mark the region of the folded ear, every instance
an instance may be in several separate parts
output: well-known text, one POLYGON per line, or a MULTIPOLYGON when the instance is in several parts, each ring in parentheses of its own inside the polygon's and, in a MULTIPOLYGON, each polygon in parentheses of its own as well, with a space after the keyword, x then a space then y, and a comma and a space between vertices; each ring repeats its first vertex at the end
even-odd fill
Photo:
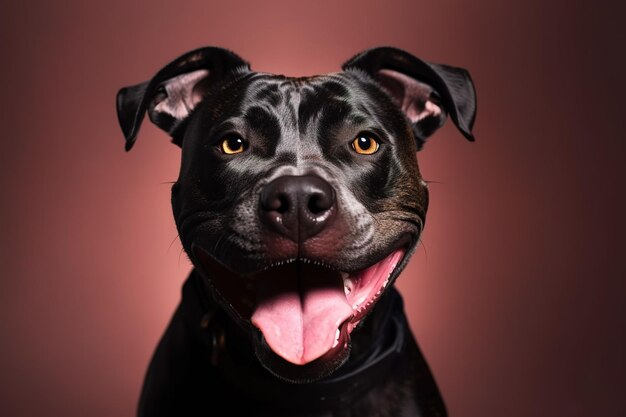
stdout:
POLYGON ((225 49, 212 47, 206 47, 189 52, 174 60, 163 68, 149 81, 120 89, 117 95, 117 114, 120 125, 126 139, 126 151, 130 150, 134 143, 146 111, 148 111, 150 120, 173 137, 173 142, 181 146, 180 128, 191 112, 203 98, 210 87, 233 72, 249 72, 249 64, 233 53, 225 49))
POLYGON ((411 122, 419 150, 429 136, 443 124, 448 114, 462 134, 470 141, 475 140, 471 132, 476 114, 476 97, 474 87, 469 73, 465 69, 425 62, 404 51, 389 47, 381 47, 364 51, 346 62, 342 68, 346 71, 357 69, 366 72, 387 92, 411 122))

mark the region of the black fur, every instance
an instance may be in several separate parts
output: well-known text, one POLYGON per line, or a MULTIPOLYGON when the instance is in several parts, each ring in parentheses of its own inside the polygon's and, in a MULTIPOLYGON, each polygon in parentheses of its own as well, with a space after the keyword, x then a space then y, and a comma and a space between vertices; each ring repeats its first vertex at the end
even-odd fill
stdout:
POLYGON ((142 416, 234 415, 309 416, 440 416, 446 414, 438 390, 405 321, 399 296, 393 289, 387 290, 352 335, 347 347, 332 357, 323 356, 305 365, 295 365, 275 355, 249 320, 244 277, 269 268, 277 274, 353 272, 365 269, 401 246, 407 252, 391 277, 392 283, 407 263, 423 228, 428 200, 427 184, 422 181, 414 154, 449 115, 464 136, 471 141, 476 105, 473 85, 466 70, 427 63, 395 48, 378 48, 363 52, 345 63, 343 72, 299 79, 250 71, 247 63, 233 53, 219 48, 204 48, 188 53, 168 65, 148 82, 120 90, 117 102, 119 120, 130 150, 134 142, 145 112, 183 148, 180 176, 172 189, 172 208, 183 247, 196 268, 185 286, 183 299, 151 362, 138 412, 142 416), (259 219, 259 197, 264 187, 278 177, 312 175, 326 180, 335 194, 332 220, 311 238, 286 238, 259 219), (433 92, 419 100, 431 100, 442 108, 441 114, 411 123, 379 75, 382 68, 402 73, 433 92), (201 92, 202 99, 183 114, 157 105, 167 98, 168 79, 205 68, 209 74, 186 91, 201 92), (406 335, 406 340, 385 371, 370 366, 386 347, 406 335), (380 144, 377 152, 369 156, 356 153, 350 143, 361 134, 373 138, 380 144), (227 137, 241 138, 247 145, 244 153, 229 156, 219 149, 227 137), (325 384, 345 377, 342 397, 331 401, 332 391, 317 395, 325 384), (358 394, 350 387, 363 385, 358 394), (309 260, 324 266, 307 266, 309 260), (256 385, 240 381, 262 381, 256 385))

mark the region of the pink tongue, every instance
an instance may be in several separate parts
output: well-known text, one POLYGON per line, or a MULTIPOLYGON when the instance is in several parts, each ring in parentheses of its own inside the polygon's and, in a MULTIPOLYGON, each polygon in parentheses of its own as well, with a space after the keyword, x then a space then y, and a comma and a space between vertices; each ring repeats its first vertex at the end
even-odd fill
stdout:
POLYGON ((275 276, 260 277, 257 286, 257 307, 251 318, 252 323, 261 330, 266 341, 272 350, 287 361, 300 365, 313 361, 329 351, 333 346, 339 326, 352 315, 353 311, 345 296, 342 279, 338 275, 323 268, 316 268, 309 265, 305 268, 301 268, 296 263, 283 267, 275 276))

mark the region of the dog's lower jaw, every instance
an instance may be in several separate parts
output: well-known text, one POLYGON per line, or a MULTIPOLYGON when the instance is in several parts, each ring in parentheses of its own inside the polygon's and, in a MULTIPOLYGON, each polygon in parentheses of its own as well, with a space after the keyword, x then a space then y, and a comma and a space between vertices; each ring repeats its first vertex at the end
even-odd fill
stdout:
MULTIPOLYGON (((430 417, 444 417, 444 413, 437 413, 438 409, 434 407, 426 413, 417 410, 411 399, 416 389, 411 379, 415 374, 427 375, 424 369, 416 370, 414 359, 415 352, 411 334, 403 314, 401 297, 393 287, 382 297, 370 314, 364 319, 363 328, 354 335, 349 359, 331 375, 322 379, 306 381, 300 380, 295 381, 261 376, 251 367, 242 366, 225 369, 231 375, 230 379, 240 391, 242 395, 249 395, 260 401, 280 405, 280 409, 287 410, 282 416, 327 416, 331 410, 338 410, 365 417, 390 417, 400 415, 430 417), (243 378, 251 382, 242 385, 243 378)), ((424 391, 424 394, 433 395, 432 391, 424 391)), ((237 363, 246 362, 232 358, 237 363)), ((272 416, 279 415, 275 411, 272 416)))
MULTIPOLYGON (((402 315, 402 300, 395 289, 390 289, 373 308, 370 314, 362 320, 363 331, 358 333, 352 340, 346 332, 341 335, 341 349, 333 349, 320 357, 304 365, 296 365, 278 356, 267 344, 260 331, 252 332, 243 328, 230 317, 223 315, 221 321, 225 329, 225 340, 222 364, 215 365, 223 368, 224 375, 235 374, 235 380, 231 379, 232 375, 227 377, 236 386, 242 386, 239 378, 255 380, 287 387, 284 383, 302 386, 303 391, 295 390, 304 394, 310 389, 312 393, 321 389, 326 390, 332 385, 352 388, 351 378, 367 368, 365 374, 369 374, 371 366, 382 368, 375 371, 382 379, 395 371, 392 369, 381 369, 396 362, 394 358, 404 351, 407 339, 406 322, 402 315), (251 355, 255 356, 259 363, 254 364, 250 362, 251 355), (263 377, 264 371, 268 373, 263 377)), ((247 394, 255 396, 266 392, 261 388, 264 384, 253 383, 255 391, 247 394)), ((377 381, 361 381, 359 390, 364 389, 377 381)), ((274 399, 274 401, 289 403, 289 398, 274 399)), ((350 398, 356 402, 358 396, 353 398, 351 393, 345 395, 344 399, 350 398)), ((330 396, 342 394, 331 390, 325 394, 330 396)))
POLYGON ((362 270, 350 273, 342 273, 307 260, 293 260, 276 267, 267 269, 255 275, 256 283, 249 277, 245 278, 233 273, 220 265, 199 246, 194 246, 193 252, 202 272, 216 299, 245 332, 252 335, 251 340, 256 356, 266 369, 279 378, 296 383, 310 382, 330 375, 346 361, 350 354, 350 334, 372 309, 403 268, 415 245, 415 239, 405 236, 397 240, 396 247, 384 258, 362 270), (245 294, 245 287, 251 288, 260 287, 245 294), (245 303, 256 298, 260 304, 245 303))

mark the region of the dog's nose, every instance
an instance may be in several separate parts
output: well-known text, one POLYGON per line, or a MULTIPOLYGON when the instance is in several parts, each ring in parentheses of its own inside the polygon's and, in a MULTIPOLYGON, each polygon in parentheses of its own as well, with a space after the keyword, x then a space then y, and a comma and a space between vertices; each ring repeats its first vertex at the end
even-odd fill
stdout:
POLYGON ((261 220, 270 228, 286 236, 295 242, 301 242, 321 232, 329 222, 336 210, 334 206, 335 196, 333 188, 324 180, 317 176, 305 175, 303 176, 282 176, 265 185, 261 192, 260 201, 260 212, 261 220))

